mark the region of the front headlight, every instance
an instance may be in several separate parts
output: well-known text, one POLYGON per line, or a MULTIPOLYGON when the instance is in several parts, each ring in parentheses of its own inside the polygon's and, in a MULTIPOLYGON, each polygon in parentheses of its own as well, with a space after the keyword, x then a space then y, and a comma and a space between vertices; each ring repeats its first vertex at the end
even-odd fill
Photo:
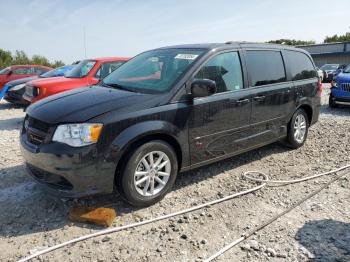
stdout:
POLYGON ((10 91, 15 91, 21 89, 26 85, 24 84, 18 84, 20 85, 16 85, 10 88, 10 91))
POLYGON ((52 140, 55 141, 67 144, 74 147, 79 147, 89 145, 97 142, 103 126, 103 124, 95 123, 85 123, 81 124, 66 124, 58 126, 55 132, 52 140))

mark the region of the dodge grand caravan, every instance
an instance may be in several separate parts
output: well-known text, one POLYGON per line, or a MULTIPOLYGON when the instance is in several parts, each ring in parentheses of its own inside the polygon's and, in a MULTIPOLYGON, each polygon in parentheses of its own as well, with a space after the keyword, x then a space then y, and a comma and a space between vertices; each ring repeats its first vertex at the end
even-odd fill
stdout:
POLYGON ((308 53, 303 50, 279 45, 228 42, 224 44, 183 45, 156 49, 142 53, 124 64, 96 85, 61 93, 42 100, 30 106, 27 111, 20 137, 22 152, 30 175, 48 189, 73 197, 112 192, 116 188, 127 202, 136 206, 148 206, 158 201, 171 189, 178 173, 239 154, 279 140, 284 140, 292 149, 302 146, 307 138, 308 128, 319 119, 321 86, 314 63, 308 53))

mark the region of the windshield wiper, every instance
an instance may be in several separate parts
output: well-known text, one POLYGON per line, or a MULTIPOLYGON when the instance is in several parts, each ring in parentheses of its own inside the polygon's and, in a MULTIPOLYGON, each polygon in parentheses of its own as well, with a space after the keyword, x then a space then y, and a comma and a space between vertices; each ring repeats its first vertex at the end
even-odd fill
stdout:
POLYGON ((110 83, 108 84, 102 81, 101 81, 100 85, 104 86, 105 87, 114 88, 127 91, 134 92, 135 92, 135 91, 125 87, 125 86, 120 85, 115 83, 110 83))

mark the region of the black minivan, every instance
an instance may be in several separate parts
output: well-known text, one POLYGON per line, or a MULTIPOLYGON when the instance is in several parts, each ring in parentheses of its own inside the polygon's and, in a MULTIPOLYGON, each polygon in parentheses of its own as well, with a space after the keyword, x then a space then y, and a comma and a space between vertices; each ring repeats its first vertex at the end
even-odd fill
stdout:
POLYGON ((35 103, 28 108, 21 133, 21 147, 28 171, 34 179, 55 191, 71 197, 78 197, 103 193, 111 193, 116 188, 127 202, 136 206, 148 206, 160 200, 171 189, 178 173, 220 160, 281 140, 294 149, 302 146, 306 139, 309 127, 318 120, 322 87, 312 59, 306 51, 281 45, 229 42, 224 44, 203 44, 175 46, 156 49, 139 54, 94 86, 77 89, 52 96, 35 103))

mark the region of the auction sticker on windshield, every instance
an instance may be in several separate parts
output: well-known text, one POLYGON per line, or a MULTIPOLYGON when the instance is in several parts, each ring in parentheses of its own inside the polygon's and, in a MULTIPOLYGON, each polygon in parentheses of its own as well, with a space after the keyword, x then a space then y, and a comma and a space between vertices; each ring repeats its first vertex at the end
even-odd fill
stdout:
POLYGON ((182 59, 193 60, 197 58, 198 56, 199 55, 191 54, 179 54, 174 57, 177 59, 182 59))

